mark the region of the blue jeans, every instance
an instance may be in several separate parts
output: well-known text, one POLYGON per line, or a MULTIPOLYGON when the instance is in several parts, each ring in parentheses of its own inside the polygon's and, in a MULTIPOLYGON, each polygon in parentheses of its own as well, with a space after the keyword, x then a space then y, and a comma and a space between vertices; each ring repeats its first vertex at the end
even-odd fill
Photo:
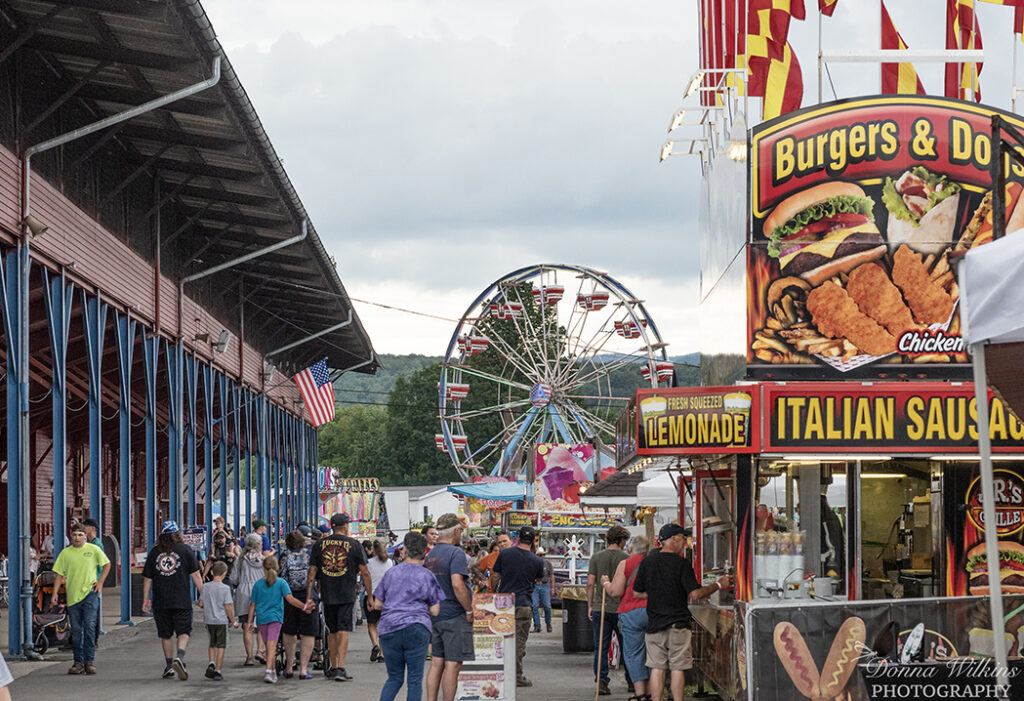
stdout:
POLYGON ((592 620, 594 649, 594 674, 607 684, 610 680, 608 659, 609 655, 610 642, 612 635, 617 635, 618 613, 605 611, 604 616, 603 635, 599 643, 601 632, 601 613, 595 609, 592 620))
POLYGON ((551 595, 550 584, 545 583, 541 585, 535 585, 532 596, 533 620, 533 625, 535 629, 540 630, 540 615, 541 607, 543 607, 546 625, 550 628, 552 615, 551 602, 551 595))
POLYGON ((97 594, 91 591, 82 601, 68 607, 70 622, 74 661, 82 664, 94 661, 95 650, 96 632, 98 624, 99 598, 97 594))
POLYGON ((380 694, 380 701, 393 701, 401 688, 407 669, 407 701, 420 701, 422 694, 422 684, 423 672, 431 631, 421 624, 414 623, 401 629, 380 635, 381 652, 385 660, 388 676, 380 694))
POLYGON ((650 678, 650 671, 646 664, 646 656, 645 633, 648 621, 647 608, 638 608, 619 615, 619 621, 623 640, 622 653, 622 658, 627 671, 633 681, 644 681, 650 678))

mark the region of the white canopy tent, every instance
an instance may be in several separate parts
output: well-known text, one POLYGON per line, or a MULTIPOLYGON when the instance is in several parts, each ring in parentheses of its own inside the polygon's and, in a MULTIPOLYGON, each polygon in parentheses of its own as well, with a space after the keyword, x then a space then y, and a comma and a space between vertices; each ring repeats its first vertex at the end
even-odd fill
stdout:
POLYGON ((668 508, 679 506, 679 495, 675 483, 677 477, 668 472, 659 472, 654 476, 641 482, 637 487, 636 501, 638 506, 668 508))
MULTIPOLYGON (((964 335, 972 353, 978 427, 989 426, 988 389, 985 361, 985 345, 1024 341, 1024 284, 1024 236, 1018 231, 967 252, 959 272, 964 335)), ((984 523, 996 523, 990 437, 988 430, 978 430, 983 496, 984 523)), ((991 613, 994 630, 1004 621, 999 567, 989 567, 989 576, 991 613)), ((994 654, 998 683, 1006 684, 1007 654, 1006 641, 1002 635, 994 635, 994 654)), ((987 559, 990 563, 999 562, 996 529, 988 528, 985 533, 987 559)))

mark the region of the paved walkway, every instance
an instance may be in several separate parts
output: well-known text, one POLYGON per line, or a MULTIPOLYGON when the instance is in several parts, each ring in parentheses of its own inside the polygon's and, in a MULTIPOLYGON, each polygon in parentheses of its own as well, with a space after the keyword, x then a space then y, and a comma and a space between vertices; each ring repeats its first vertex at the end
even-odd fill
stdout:
MULTIPOLYGON (((325 680, 319 673, 310 681, 284 680, 273 686, 262 683, 262 669, 241 667, 243 656, 240 632, 232 630, 223 682, 212 682, 203 676, 207 658, 207 639, 204 625, 196 625, 186 660, 192 678, 186 682, 159 679, 164 663, 151 618, 144 619, 135 627, 114 626, 117 617, 108 609, 104 626, 111 633, 101 637, 97 655, 98 674, 94 676, 68 676, 66 672, 71 663, 71 652, 50 652, 44 662, 18 661, 10 665, 16 680, 11 688, 15 699, 26 699, 43 695, 48 698, 105 699, 116 701, 143 698, 149 701, 203 698, 213 701, 237 699, 322 699, 332 697, 370 701, 377 699, 386 674, 384 664, 369 663, 370 643, 362 625, 352 635, 347 667, 354 680, 343 684, 325 680)), ((519 690, 518 701, 577 701, 593 697, 594 689, 590 672, 592 662, 589 654, 563 654, 561 640, 561 622, 556 619, 553 633, 531 634, 526 660, 526 673, 534 682, 534 687, 519 690)), ((628 695, 620 672, 613 672, 613 696, 606 698, 624 701, 628 695)), ((201 621, 201 611, 196 609, 197 620, 201 621)), ((398 699, 405 699, 404 688, 398 699)))

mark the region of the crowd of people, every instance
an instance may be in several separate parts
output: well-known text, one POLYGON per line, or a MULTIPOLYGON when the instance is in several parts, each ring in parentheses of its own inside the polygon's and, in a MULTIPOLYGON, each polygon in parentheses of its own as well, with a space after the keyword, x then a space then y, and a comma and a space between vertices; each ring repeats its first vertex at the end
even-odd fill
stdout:
MULTIPOLYGON (((428 701, 454 701, 462 664, 473 660, 473 595, 482 591, 514 596, 516 686, 533 686, 523 669, 530 632, 551 631, 551 600, 555 593, 555 574, 530 525, 512 535, 499 531, 487 546, 464 541, 465 525, 455 514, 443 514, 433 526, 409 533, 390 552, 380 540, 357 541, 349 535, 350 517, 340 512, 316 530, 303 523, 284 537, 283 547, 275 549, 263 520, 253 521, 251 532, 235 535, 218 517, 208 552, 198 553, 184 543, 177 522, 165 521, 143 567, 142 610, 153 615, 164 658, 163 678, 189 679, 186 656, 193 627, 193 602, 198 599, 209 640, 206 678, 224 680, 225 655, 231 630, 241 628, 245 668, 263 664, 263 682, 278 683, 278 646, 283 650, 283 678, 312 679, 311 664, 315 648, 321 651, 325 677, 342 683, 353 678, 346 669, 349 635, 364 620, 371 645, 370 661, 384 663, 388 673, 379 699, 392 701, 404 685, 409 701, 420 699, 425 686, 428 701)), ((672 523, 661 528, 658 549, 621 526, 612 526, 605 535, 606 547, 591 556, 585 590, 594 633, 594 678, 598 695, 611 694, 607 652, 613 635, 618 637, 632 701, 648 701, 668 684, 675 701, 682 701, 685 672, 692 667, 689 603, 732 585, 729 575, 702 587, 684 553, 686 530, 672 523)), ((68 674, 96 674, 95 646, 99 628, 99 600, 111 563, 100 546, 97 524, 87 521, 72 523, 68 543, 54 563, 53 605, 63 589, 71 623, 74 660, 68 674)))

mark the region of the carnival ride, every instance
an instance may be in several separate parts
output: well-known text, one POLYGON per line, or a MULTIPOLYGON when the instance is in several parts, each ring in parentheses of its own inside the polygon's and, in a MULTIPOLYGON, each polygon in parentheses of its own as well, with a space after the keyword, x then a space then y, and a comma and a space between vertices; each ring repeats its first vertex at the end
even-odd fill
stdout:
POLYGON ((437 391, 441 432, 435 435, 437 448, 447 453, 463 480, 479 476, 506 476, 520 472, 526 448, 539 442, 599 445, 613 442, 615 417, 635 387, 671 386, 675 371, 657 327, 641 300, 607 273, 576 265, 544 264, 517 269, 488 286, 470 305, 457 323, 444 357, 437 391))

